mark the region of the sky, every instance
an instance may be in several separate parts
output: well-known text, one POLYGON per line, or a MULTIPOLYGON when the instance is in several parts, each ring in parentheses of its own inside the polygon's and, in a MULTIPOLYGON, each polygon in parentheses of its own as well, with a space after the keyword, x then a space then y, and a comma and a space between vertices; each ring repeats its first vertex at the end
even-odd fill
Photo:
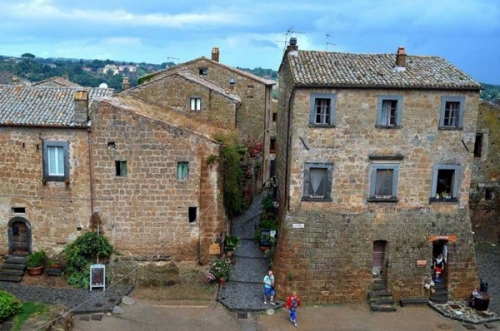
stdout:
POLYGON ((19 56, 27 52, 43 58, 51 57, 142 62, 159 64, 165 62, 182 63, 202 56, 210 57, 212 48, 217 46, 220 51, 220 62, 234 67, 251 68, 261 67, 278 70, 286 44, 290 37, 296 37, 299 49, 356 53, 395 53, 400 45, 405 48, 408 55, 427 55, 443 57, 479 82, 500 85, 500 0, 190 0, 0 0, 0 55, 19 56))

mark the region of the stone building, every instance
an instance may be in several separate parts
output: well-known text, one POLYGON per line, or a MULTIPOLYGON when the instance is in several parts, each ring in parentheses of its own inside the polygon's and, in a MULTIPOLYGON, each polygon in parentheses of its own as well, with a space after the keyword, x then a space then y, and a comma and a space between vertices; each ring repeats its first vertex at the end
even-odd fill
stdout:
POLYGON ((478 116, 472 173, 470 195, 470 202, 471 216, 475 240, 478 242, 498 242, 500 238, 500 166, 500 106, 481 99, 479 106, 479 112, 478 116))
POLYGON ((209 247, 226 228, 224 212, 219 194, 221 186, 217 164, 208 164, 206 159, 219 153, 220 144, 211 139, 214 132, 222 129, 196 122, 184 115, 125 97, 111 97, 113 90, 96 88, 64 88, 0 86, 0 180, 3 187, 0 202, 0 247, 2 254, 25 254, 42 248, 52 255, 59 252, 82 233, 96 228, 107 237, 121 254, 142 261, 154 256, 162 260, 206 263, 210 259, 209 247))
POLYGON ((450 296, 464 299, 477 284, 477 273, 468 200, 471 178, 480 85, 469 76, 439 57, 406 55, 404 48, 399 48, 397 54, 356 54, 299 50, 294 37, 285 53, 279 70, 280 82, 276 168, 278 186, 279 218, 278 240, 273 267, 279 292, 286 292, 295 287, 308 303, 361 302, 372 289, 372 276, 381 277, 395 299, 429 296, 423 284, 431 279, 431 261, 438 253, 447 252, 447 266, 444 277, 450 296))
POLYGON ((14 86, 2 85, 0 89, 0 181, 2 185, 0 204, 0 248, 1 254, 26 254, 38 249, 53 250, 62 250, 66 244, 72 241, 83 231, 87 230, 91 214, 88 146, 88 103, 99 97, 112 95, 113 89, 82 88, 14 86))
POLYGON ((257 186, 254 191, 258 191, 264 182, 269 178, 270 166, 269 146, 270 142, 269 128, 271 121, 271 100, 274 81, 262 78, 242 70, 225 65, 219 62, 220 54, 218 47, 213 47, 211 58, 201 57, 145 76, 139 79, 138 90, 132 90, 125 93, 137 96, 145 101, 160 105, 173 105, 179 109, 189 110, 191 116, 203 116, 203 112, 208 113, 207 117, 219 118, 228 116, 227 120, 233 121, 241 139, 247 147, 261 149, 259 161, 262 165, 254 182, 257 186), (220 108, 220 104, 212 104, 222 99, 226 99, 231 105, 235 105, 234 114, 228 112, 226 105, 220 108), (187 70, 191 75, 185 74, 187 70), (225 98, 221 96, 225 94, 225 98))

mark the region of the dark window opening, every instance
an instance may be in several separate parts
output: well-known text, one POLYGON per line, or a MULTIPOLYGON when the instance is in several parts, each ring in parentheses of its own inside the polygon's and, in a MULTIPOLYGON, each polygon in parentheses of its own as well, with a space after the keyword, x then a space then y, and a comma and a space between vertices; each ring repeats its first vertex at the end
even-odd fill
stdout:
POLYGON ((476 138, 474 146, 474 157, 481 157, 482 151, 483 138, 483 134, 481 133, 477 133, 476 136, 476 138))
POLYGON ((230 87, 231 86, 234 86, 235 85, 235 81, 232 77, 229 82, 230 87))
POLYGON ((13 213, 23 213, 24 215, 25 211, 25 208, 23 207, 13 207, 12 210, 13 213))
POLYGON ((197 207, 189 207, 188 213, 189 215, 189 222, 191 223, 196 221, 197 217, 197 207))
POLYGON ((127 175, 127 162, 125 161, 115 161, 116 176, 119 177, 126 177, 127 175))
POLYGON ((111 141, 113 142, 108 142, 108 145, 107 143, 108 148, 116 148, 116 146, 115 142, 111 141))
POLYGON ((453 192, 455 177, 455 170, 451 169, 439 169, 438 174, 436 192, 438 194, 443 198, 456 198, 457 192, 453 192))
POLYGON ((199 68, 199 75, 208 75, 208 68, 204 67, 200 67, 202 68, 199 68))
POLYGON ((273 113, 272 116, 272 122, 277 122, 277 116, 278 114, 277 113, 273 113))
POLYGON ((492 200, 493 198, 493 190, 490 188, 486 188, 485 191, 485 200, 492 200))
POLYGON ((271 153, 275 153, 276 151, 276 138, 271 138, 270 141, 270 151, 271 153))

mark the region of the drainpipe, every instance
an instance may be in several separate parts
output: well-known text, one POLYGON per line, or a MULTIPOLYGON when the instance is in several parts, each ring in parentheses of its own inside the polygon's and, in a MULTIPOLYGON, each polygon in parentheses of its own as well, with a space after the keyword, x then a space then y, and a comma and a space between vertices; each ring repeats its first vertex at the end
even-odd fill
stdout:
POLYGON ((93 165, 92 158, 92 135, 91 137, 92 131, 90 124, 87 129, 88 135, 88 150, 89 156, 88 154, 89 166, 89 171, 90 191, 90 200, 91 216, 91 220, 93 219, 94 205, 93 197, 94 193, 93 184, 93 178, 92 163, 93 165))

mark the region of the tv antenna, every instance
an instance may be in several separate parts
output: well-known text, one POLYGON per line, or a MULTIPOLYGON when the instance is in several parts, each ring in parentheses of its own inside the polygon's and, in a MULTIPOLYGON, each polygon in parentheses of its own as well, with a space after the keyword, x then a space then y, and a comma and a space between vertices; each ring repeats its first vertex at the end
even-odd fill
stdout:
POLYGON ((174 62, 172 61, 168 61, 171 59, 175 60, 180 61, 180 59, 175 57, 169 57, 171 56, 167 57, 167 63, 168 66, 171 67, 168 63, 170 62, 174 62))
POLYGON ((336 44, 329 42, 329 38, 331 37, 329 33, 326 33, 325 36, 326 41, 325 44, 325 50, 328 51, 328 45, 336 46, 336 44))
POLYGON ((284 48, 284 50, 286 50, 286 46, 288 41, 289 41, 289 37, 294 35, 297 34, 305 34, 304 32, 296 31, 291 28, 290 28, 286 31, 285 35, 284 48))

